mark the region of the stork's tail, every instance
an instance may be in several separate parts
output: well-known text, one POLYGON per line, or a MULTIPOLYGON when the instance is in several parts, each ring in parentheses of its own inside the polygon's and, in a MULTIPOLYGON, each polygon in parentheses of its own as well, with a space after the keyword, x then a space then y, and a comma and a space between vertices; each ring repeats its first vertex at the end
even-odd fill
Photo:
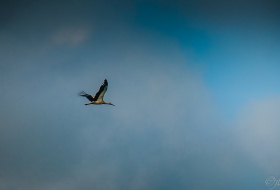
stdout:
POLYGON ((80 91, 78 95, 85 97, 88 95, 88 94, 83 91, 81 91, 81 93, 80 91))

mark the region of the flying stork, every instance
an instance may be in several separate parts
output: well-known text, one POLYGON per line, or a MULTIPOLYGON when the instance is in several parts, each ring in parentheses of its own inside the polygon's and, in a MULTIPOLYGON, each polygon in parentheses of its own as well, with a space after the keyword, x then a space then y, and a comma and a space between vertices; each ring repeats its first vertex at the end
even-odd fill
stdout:
POLYGON ((79 95, 87 98, 90 102, 89 102, 84 105, 97 104, 106 104, 114 106, 116 106, 110 102, 107 102, 103 101, 103 97, 105 93, 106 92, 108 87, 108 83, 106 79, 104 79, 104 80, 100 87, 98 92, 93 96, 88 94, 83 91, 80 92, 79 95))

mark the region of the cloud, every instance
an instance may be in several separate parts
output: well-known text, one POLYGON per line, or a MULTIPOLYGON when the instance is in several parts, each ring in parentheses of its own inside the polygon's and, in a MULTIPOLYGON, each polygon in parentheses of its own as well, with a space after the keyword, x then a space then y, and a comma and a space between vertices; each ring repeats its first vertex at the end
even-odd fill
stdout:
MULTIPOLYGON (((18 19, 21 12, 32 9, 31 13, 14 22, 7 24, 6 31, 2 32, 0 38, 2 42, 0 61, 2 69, 0 82, 2 91, 0 117, 0 187, 4 189, 58 189, 63 190, 94 189, 249 189, 255 184, 256 179, 252 172, 259 174, 258 164, 250 163, 256 153, 250 151, 251 142, 256 139, 248 139, 241 135, 239 140, 245 144, 236 147, 236 140, 231 133, 233 124, 225 122, 205 81, 203 68, 196 67, 190 58, 189 53, 174 38, 140 26, 136 23, 132 23, 138 3, 128 3, 128 10, 125 2, 114 4, 103 2, 86 4, 82 1, 78 3, 59 3, 33 4, 14 16, 18 19), (93 95, 106 77, 110 84, 104 100, 113 102, 115 106, 84 106, 86 99, 76 95, 81 89, 93 95), (248 151, 248 156, 242 152, 241 146, 248 151), (241 181, 245 176, 250 182, 241 181), (247 166, 251 166, 252 170, 248 171, 247 166)), ((251 132, 253 128, 245 128, 241 119, 239 131, 251 132)), ((268 137, 274 136, 269 132, 268 137)), ((249 114, 249 121, 253 120, 249 114)))
POLYGON ((52 37, 52 39, 55 44, 62 45, 67 45, 73 47, 74 47, 82 43, 88 38, 89 38, 91 31, 89 28, 83 27, 75 27, 71 26, 73 27, 64 27, 58 30, 52 37))
POLYGON ((1 161, 2 179, 5 184, 4 188, 43 189, 130 189, 161 189, 165 186, 173 187, 175 183, 178 189, 184 189, 197 181, 198 176, 206 177, 217 164, 214 158, 216 153, 208 151, 212 139, 219 136, 215 129, 220 128, 220 124, 215 118, 217 113, 199 70, 188 68, 188 59, 173 41, 160 39, 153 41, 136 33, 135 36, 123 36, 112 41, 105 41, 96 54, 85 52, 86 59, 80 62, 76 69, 70 69, 70 63, 60 69, 54 66, 73 60, 71 55, 65 57, 63 51, 58 57, 56 53, 50 50, 45 53, 49 56, 37 57, 38 61, 44 58, 41 65, 29 65, 30 69, 22 71, 15 68, 5 74, 6 80, 1 82, 5 90, 5 95, 1 100, 3 106, 1 124, 1 161), (104 99, 115 103, 116 107, 100 106, 84 106, 85 99, 75 95, 80 90, 84 90, 89 93, 95 93, 105 76, 109 82, 109 88, 104 99), (137 35, 141 40, 135 40, 137 35), (160 43, 162 48, 156 47, 160 43), (20 99, 16 95, 20 92, 20 99))
POLYGON ((252 101, 251 103, 246 106, 242 112, 238 122, 238 140, 240 144, 251 160, 256 163, 269 175, 273 175, 277 174, 280 169, 278 159, 280 155, 278 151, 280 147, 279 133, 280 119, 278 115, 280 108, 280 99, 277 95, 273 97, 269 97, 265 99, 252 101))

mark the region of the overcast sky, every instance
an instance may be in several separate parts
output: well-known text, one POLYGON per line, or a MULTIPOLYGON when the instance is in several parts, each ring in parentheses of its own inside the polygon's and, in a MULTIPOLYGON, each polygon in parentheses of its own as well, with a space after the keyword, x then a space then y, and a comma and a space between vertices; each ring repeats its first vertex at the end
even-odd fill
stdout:
POLYGON ((280 179, 280 137, 280 36, 279 13, 280 3, 276 0, 254 0, 241 1, 207 0, 173 1, 142 0, 98 1, 85 0, 73 1, 11 1, 7 0, 0 3, 0 87, 1 93, 0 106, 0 189, 15 190, 90 190, 94 189, 111 190, 147 190, 248 189, 269 189, 265 182, 270 175, 280 179), (94 95, 105 78, 110 84, 103 100, 111 102, 117 106, 99 105, 84 106, 88 99, 77 96, 80 90, 94 95))

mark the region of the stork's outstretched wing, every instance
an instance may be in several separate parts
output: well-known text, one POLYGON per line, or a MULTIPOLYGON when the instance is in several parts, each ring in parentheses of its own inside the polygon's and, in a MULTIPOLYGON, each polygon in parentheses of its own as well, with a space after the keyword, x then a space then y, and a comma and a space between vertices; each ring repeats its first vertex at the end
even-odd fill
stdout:
POLYGON ((86 97, 89 101, 93 102, 91 101, 94 101, 94 97, 92 97, 92 96, 88 94, 83 91, 82 91, 78 94, 81 96, 86 97))
POLYGON ((106 92, 108 87, 108 83, 106 79, 104 79, 104 80, 99 89, 99 90, 95 95, 93 99, 93 101, 102 100, 103 100, 103 97, 105 93, 106 92))

